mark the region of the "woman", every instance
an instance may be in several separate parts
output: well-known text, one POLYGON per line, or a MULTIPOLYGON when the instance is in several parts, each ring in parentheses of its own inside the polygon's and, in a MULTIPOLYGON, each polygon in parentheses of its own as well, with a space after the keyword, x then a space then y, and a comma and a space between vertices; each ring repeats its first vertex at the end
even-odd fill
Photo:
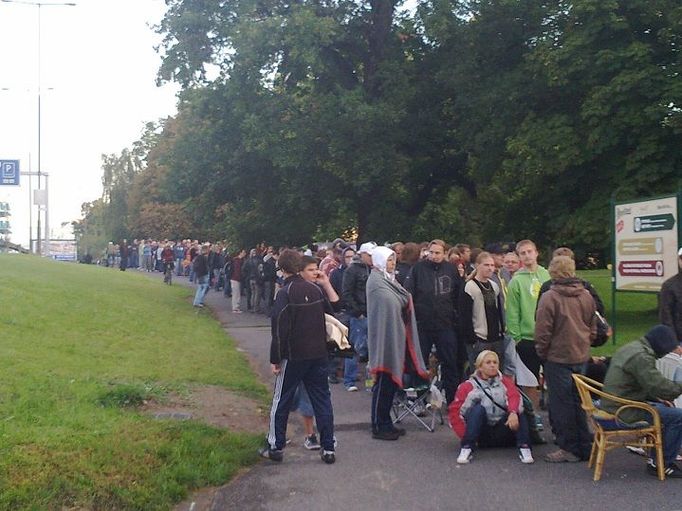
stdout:
POLYGON ((523 411, 521 396, 512 378, 501 374, 499 370, 499 357, 494 351, 484 350, 477 357, 475 363, 476 370, 468 380, 459 385, 455 398, 449 409, 449 418, 453 429, 461 441, 461 449, 456 463, 465 464, 470 462, 474 447, 502 447, 516 445, 519 450, 519 457, 522 463, 528 464, 534 462, 530 446, 529 429, 528 423, 523 411))
POLYGON ((428 378, 421 352, 412 303, 410 294, 395 280, 396 255, 392 250, 386 247, 375 247, 371 254, 373 268, 368 279, 366 288, 367 304, 369 363, 371 373, 375 379, 373 389, 371 418, 372 422, 372 438, 382 440, 396 440, 404 434, 404 430, 394 427, 390 412, 396 390, 403 387, 403 379, 406 363, 423 378, 428 378))
POLYGON ((553 283, 548 291, 541 296, 537 307, 535 330, 535 348, 542 363, 549 394, 549 412, 559 449, 547 455, 545 461, 554 463, 563 462, 575 462, 589 459, 591 448, 592 437, 587 427, 585 414, 580 405, 580 400, 572 378, 573 373, 584 374, 590 354, 591 339, 597 328, 593 324, 596 308, 595 301, 575 274, 575 263, 569 256, 554 256, 548 268, 553 283))

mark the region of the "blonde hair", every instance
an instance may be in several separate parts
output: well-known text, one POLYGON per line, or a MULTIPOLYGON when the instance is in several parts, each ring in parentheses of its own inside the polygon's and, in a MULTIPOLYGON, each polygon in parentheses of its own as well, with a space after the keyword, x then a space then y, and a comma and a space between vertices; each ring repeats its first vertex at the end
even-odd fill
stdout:
POLYGON ((570 278, 575 277, 575 263, 573 259, 566 255, 562 255, 560 256, 555 256, 551 261, 549 267, 549 272, 552 279, 570 278))
POLYGON ((492 356, 497 362, 499 367, 499 357, 497 353, 491 350, 483 350, 477 355, 475 362, 475 368, 479 370, 484 361, 488 356, 492 356))

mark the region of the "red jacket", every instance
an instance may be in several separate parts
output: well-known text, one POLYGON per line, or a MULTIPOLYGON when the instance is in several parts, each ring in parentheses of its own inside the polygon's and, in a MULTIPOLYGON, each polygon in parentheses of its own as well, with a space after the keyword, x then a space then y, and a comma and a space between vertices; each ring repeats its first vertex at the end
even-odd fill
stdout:
MULTIPOLYGON (((473 391, 480 392, 479 388, 473 380, 474 376, 479 378, 477 371, 470 379, 460 384, 456 392, 455 398, 450 405, 448 412, 451 425, 456 434, 459 438, 463 438, 466 430, 466 424, 460 413, 463 406, 467 403, 467 399, 473 391)), ((506 390, 506 402, 499 402, 499 404, 505 406, 509 412, 515 412, 518 414, 522 411, 521 396, 519 391, 512 377, 502 374, 501 381, 506 390)))

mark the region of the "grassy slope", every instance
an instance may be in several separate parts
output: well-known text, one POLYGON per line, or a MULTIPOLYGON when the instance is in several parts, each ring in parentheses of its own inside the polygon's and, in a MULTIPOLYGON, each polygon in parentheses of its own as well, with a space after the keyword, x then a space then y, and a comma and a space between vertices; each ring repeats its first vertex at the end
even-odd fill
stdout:
POLYGON ((120 272, 97 267, 50 262, 27 256, 0 256, 0 509, 56 509, 70 505, 101 509, 163 509, 184 496, 188 488, 223 483, 241 466, 253 461, 258 436, 230 433, 192 422, 155 421, 122 408, 101 406, 100 399, 119 384, 131 384, 136 388, 162 396, 167 389, 181 391, 191 384, 214 384, 258 396, 266 395, 264 387, 258 383, 243 356, 234 350, 233 343, 209 316, 194 314, 187 299, 189 291, 178 286, 169 287, 134 272, 120 272))
MULTIPOLYGON (((618 292, 616 299, 617 309, 615 325, 616 331, 616 342, 614 346, 610 340, 605 346, 594 350, 595 354, 604 355, 612 354, 617 348, 632 340, 639 338, 658 322, 657 298, 655 294, 645 293, 630 293, 618 292)), ((594 271, 579 271, 579 276, 589 281, 596 289, 605 305, 606 315, 610 323, 614 323, 611 310, 612 304, 611 275, 608 270, 598 270, 594 271)))

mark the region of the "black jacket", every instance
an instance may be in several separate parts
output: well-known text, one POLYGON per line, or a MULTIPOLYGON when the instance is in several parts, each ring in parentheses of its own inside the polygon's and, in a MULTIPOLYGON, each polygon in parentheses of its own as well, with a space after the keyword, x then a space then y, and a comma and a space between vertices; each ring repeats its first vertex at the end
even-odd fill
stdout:
MULTIPOLYGON (((594 300, 597 311, 603 316, 605 315, 605 309, 602 301, 597 292, 594 288, 588 281, 577 278, 583 286, 590 294, 594 300)), ((545 292, 549 290, 551 286, 555 281, 553 280, 548 280, 543 283, 540 289, 536 305, 536 313, 537 311, 537 304, 539 304, 540 298, 545 292)))
POLYGON ((371 271, 369 266, 361 261, 353 261, 345 271, 343 276, 342 291, 342 299, 347 313, 356 318, 367 315, 366 296, 366 283, 371 271))
POLYGON ((682 270, 681 272, 667 280, 663 284, 659 298, 659 319, 662 324, 669 326, 675 331, 678 341, 682 341, 682 270))
POLYGON ((271 319, 271 327, 272 337, 270 355, 270 363, 279 364, 283 359, 296 360, 311 360, 327 357, 325 313, 333 314, 334 310, 321 289, 316 285, 306 281, 297 274, 286 279, 282 288, 278 293, 273 308, 271 319))
POLYGON ((208 274, 209 270, 208 265, 208 260, 206 255, 202 254, 198 254, 194 259, 192 263, 195 274, 197 278, 203 277, 208 274))
POLYGON ((463 285, 463 280, 454 266, 450 262, 434 263, 428 260, 422 260, 415 264, 405 280, 405 287, 413 296, 415 311, 418 327, 424 330, 432 331, 452 329, 457 329, 457 305, 460 291, 463 285))

